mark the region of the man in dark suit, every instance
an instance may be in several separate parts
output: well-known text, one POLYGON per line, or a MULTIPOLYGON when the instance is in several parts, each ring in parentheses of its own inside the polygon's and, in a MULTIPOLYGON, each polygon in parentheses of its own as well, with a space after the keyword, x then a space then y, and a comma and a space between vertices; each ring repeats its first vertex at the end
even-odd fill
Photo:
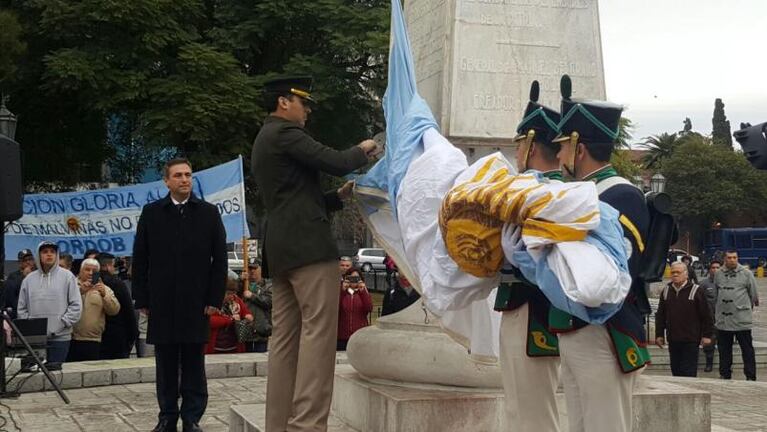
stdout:
POLYGON ((105 285, 111 288, 120 305, 120 309, 117 315, 111 316, 107 315, 105 326, 101 341, 100 354, 100 359, 115 359, 128 358, 131 350, 138 337, 138 326, 135 311, 131 294, 123 281, 116 276, 115 257, 109 253, 100 253, 98 259, 101 271, 101 278, 105 285))
POLYGON ((227 270, 226 233, 217 207, 198 198, 192 192, 192 167, 187 159, 172 159, 165 164, 163 178, 170 192, 165 198, 144 206, 138 224, 133 253, 133 292, 136 308, 149 316, 147 341, 155 345, 157 398, 160 409, 159 421, 153 432, 176 431, 178 416, 183 420, 183 432, 201 431, 199 422, 206 408, 208 396, 204 365, 204 348, 209 336, 209 316, 217 311, 223 302, 227 270), (179 389, 182 399, 180 412, 178 406, 179 389), (179 365, 181 374, 179 387, 179 365))
POLYGON ((375 141, 367 140, 345 151, 336 151, 317 142, 303 129, 311 108, 311 78, 285 78, 265 83, 264 96, 265 107, 269 113, 254 143, 252 154, 252 170, 266 207, 268 219, 264 245, 263 274, 273 280, 273 331, 270 347, 269 377, 267 387, 266 430, 270 432, 326 430, 332 392, 339 302, 338 298, 339 280, 337 258, 339 254, 331 230, 329 212, 343 208, 342 198, 351 194, 351 184, 324 194, 320 184, 320 171, 341 177, 365 165, 378 149, 375 141))

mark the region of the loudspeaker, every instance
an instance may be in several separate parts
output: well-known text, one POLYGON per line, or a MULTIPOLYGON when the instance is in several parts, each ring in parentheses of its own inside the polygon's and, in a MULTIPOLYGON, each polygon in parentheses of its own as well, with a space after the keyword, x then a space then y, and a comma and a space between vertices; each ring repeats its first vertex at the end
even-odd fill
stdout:
POLYGON ((12 221, 21 217, 23 213, 22 208, 23 191, 22 186, 20 148, 18 143, 0 133, 0 221, 12 221))

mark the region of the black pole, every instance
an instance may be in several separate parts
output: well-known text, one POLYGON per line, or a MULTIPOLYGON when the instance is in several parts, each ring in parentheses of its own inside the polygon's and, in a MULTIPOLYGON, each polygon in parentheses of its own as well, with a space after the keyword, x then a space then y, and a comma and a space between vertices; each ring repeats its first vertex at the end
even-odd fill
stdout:
MULTIPOLYGON (((0 247, 0 309, 4 308, 6 295, 5 290, 5 247, 4 243, 5 237, 5 221, 0 219, 0 247)), ((7 390, 6 385, 6 370, 5 359, 7 349, 4 330, 1 332, 3 341, 0 341, 0 394, 5 395, 7 390)), ((0 329, 3 329, 3 324, 4 314, 0 310, 0 329)))

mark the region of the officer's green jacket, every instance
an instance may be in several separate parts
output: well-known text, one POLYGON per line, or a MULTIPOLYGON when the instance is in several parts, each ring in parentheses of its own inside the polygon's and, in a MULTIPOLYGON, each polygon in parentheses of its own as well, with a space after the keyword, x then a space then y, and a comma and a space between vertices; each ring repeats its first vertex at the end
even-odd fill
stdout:
POLYGON ((338 251, 335 239, 331 231, 329 212, 341 209, 343 205, 335 190, 324 194, 321 189, 320 172, 342 177, 365 165, 368 160, 363 150, 356 146, 344 151, 337 151, 314 140, 299 124, 274 116, 268 116, 254 142, 251 158, 251 169, 267 211, 267 223, 263 249, 263 265, 264 276, 274 277, 305 265, 338 258, 338 251))

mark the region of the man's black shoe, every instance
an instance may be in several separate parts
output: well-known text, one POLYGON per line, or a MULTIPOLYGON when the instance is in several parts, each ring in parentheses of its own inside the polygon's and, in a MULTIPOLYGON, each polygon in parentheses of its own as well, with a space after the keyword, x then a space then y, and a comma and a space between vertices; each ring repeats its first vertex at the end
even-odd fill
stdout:
POLYGON ((62 363, 58 362, 46 362, 45 364, 46 368, 50 371, 58 371, 62 370, 62 363))
POLYGON ((152 431, 153 432, 177 432, 177 421, 173 421, 166 419, 161 419, 152 431))
POLYGON ((731 380, 731 377, 721 376, 720 374, 720 379, 727 380, 731 380))
POLYGON ((203 432, 203 430, 199 425, 198 423, 192 422, 188 422, 184 421, 183 424, 183 428, 182 432, 203 432))
POLYGON ((713 365, 711 365, 707 364, 704 369, 704 372, 712 372, 713 370, 713 365))

